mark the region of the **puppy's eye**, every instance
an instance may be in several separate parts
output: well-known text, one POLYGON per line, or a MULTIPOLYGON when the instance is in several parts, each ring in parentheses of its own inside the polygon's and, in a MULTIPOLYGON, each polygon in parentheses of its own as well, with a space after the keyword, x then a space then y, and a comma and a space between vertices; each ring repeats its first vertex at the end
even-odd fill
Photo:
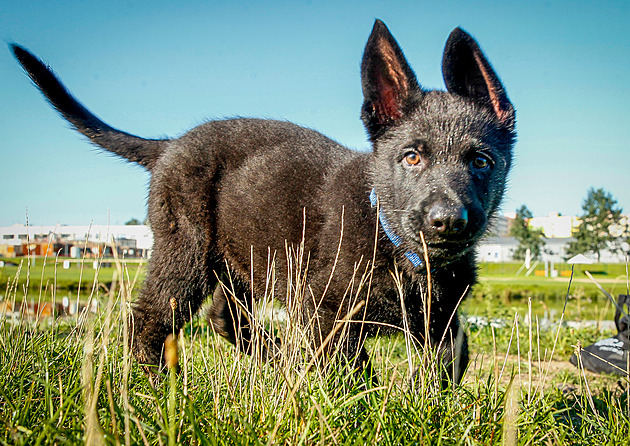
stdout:
POLYGON ((491 167, 492 163, 492 162, 486 155, 478 154, 472 159, 471 163, 472 167, 478 170, 485 170, 491 167))
POLYGON ((421 159, 421 156, 415 151, 408 151, 404 156, 405 163, 411 166, 414 166, 420 163, 421 159))

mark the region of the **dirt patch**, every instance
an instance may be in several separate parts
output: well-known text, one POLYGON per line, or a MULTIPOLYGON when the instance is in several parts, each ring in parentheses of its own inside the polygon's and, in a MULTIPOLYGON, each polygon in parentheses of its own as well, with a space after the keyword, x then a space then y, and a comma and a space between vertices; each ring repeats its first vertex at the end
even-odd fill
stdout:
POLYGON ((520 386, 523 390, 532 389, 547 391, 555 388, 565 392, 580 388, 586 383, 591 391, 596 393, 605 389, 612 390, 623 390, 630 387, 630 379, 617 376, 600 374, 578 369, 568 361, 539 361, 532 357, 531 364, 527 357, 519 357, 515 355, 498 355, 494 357, 486 355, 479 355, 472 358, 468 371, 464 378, 464 383, 472 383, 476 381, 487 381, 490 374, 501 387, 507 387, 512 379, 514 383, 520 386))

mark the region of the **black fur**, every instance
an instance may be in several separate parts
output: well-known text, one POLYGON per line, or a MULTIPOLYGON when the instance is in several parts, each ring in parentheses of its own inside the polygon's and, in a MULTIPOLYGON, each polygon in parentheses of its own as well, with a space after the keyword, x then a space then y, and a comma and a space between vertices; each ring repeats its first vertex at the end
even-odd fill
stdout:
MULTIPOLYGON (((453 378, 459 381, 468 361, 467 341, 456 314, 457 305, 476 281, 475 244, 487 229, 503 195, 515 137, 515 112, 499 80, 474 40, 460 28, 451 33, 444 52, 443 73, 448 92, 423 90, 393 37, 382 22, 377 20, 365 49, 361 70, 364 98, 361 116, 374 149, 370 154, 352 151, 316 132, 286 122, 252 119, 235 119, 209 122, 174 140, 146 140, 110 128, 77 102, 43 63, 19 45, 11 45, 17 59, 53 106, 79 131, 101 147, 147 168, 151 173, 148 217, 155 236, 154 252, 143 288, 134 308, 133 349, 141 364, 160 365, 165 336, 181 327, 195 314, 207 296, 215 292, 209 316, 217 332, 249 352, 250 320, 241 310, 252 306, 251 298, 266 292, 269 258, 275 258, 275 295, 285 300, 287 285, 287 249, 296 253, 303 241, 308 266, 307 287, 298 306, 316 348, 358 301, 364 303, 352 318, 403 327, 402 301, 391 272, 398 271, 402 278, 402 295, 411 334, 424 340, 426 308, 423 299, 431 289, 428 341, 440 350, 453 378), (402 239, 397 247, 382 231, 368 196, 373 188, 378 198, 378 208, 391 230, 402 239), (429 265, 414 266, 404 255, 409 251, 429 260, 429 265), (237 299, 216 284, 231 277, 237 299)), ((345 328, 347 336, 341 350, 359 368, 370 363, 362 343, 382 325, 351 323, 345 328)), ((335 345, 338 333, 327 346, 326 353, 335 345)))

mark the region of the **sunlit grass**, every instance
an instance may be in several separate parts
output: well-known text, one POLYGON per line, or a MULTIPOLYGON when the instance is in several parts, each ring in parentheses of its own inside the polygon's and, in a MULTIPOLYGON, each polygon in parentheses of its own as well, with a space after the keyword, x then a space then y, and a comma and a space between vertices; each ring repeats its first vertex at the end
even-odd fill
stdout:
MULTIPOLYGON (((0 443, 12 444, 328 444, 628 444, 630 433, 630 404, 627 396, 628 380, 583 373, 566 362, 577 344, 586 345, 603 336, 596 327, 573 330, 554 324, 544 327, 527 305, 516 311, 506 307, 501 317, 508 322, 500 326, 468 326, 471 343, 471 364, 462 384, 443 389, 432 379, 418 379, 414 388, 410 387, 409 348, 423 350, 423 345, 409 345, 403 334, 371 340, 368 345, 378 380, 358 379, 342 364, 323 372, 299 327, 276 318, 260 324, 278 331, 285 341, 278 364, 271 366, 237 352, 232 346, 214 334, 201 316, 196 318, 176 335, 178 374, 168 372, 160 379, 150 380, 128 354, 125 326, 130 302, 138 286, 137 272, 119 261, 113 264, 109 287, 93 286, 93 278, 86 277, 87 297, 99 302, 97 314, 86 312, 73 317, 43 320, 34 318, 5 319, 0 330, 0 443)), ((24 297, 24 288, 8 285, 5 299, 19 301, 24 297)), ((429 360, 421 371, 426 377, 439 374, 437 362, 429 360)), ((265 296, 255 315, 267 314, 274 296, 265 296)), ((296 274, 293 289, 299 290, 302 275, 296 274)), ((263 343, 263 335, 254 338, 263 343)))

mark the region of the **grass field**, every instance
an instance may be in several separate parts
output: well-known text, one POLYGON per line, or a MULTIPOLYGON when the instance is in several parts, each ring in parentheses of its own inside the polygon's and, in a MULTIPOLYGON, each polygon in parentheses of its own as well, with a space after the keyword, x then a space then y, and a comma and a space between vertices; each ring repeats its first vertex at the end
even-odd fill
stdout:
MULTIPOLYGON (((316 364, 299 328, 278 318, 268 322, 286 342, 279 363, 273 367, 237 353, 233 347, 212 333, 202 317, 194 319, 172 344, 178 347, 175 357, 181 372, 171 371, 152 381, 138 367, 127 352, 126 325, 128 310, 142 275, 135 265, 127 267, 114 262, 110 268, 83 267, 80 288, 87 291, 83 296, 100 302, 97 314, 85 313, 69 318, 5 319, 0 330, 0 444, 110 444, 114 445, 219 444, 433 444, 630 444, 629 379, 591 374, 573 367, 566 361, 577 345, 586 345, 609 334, 594 326, 572 329, 559 324, 560 320, 610 320, 611 305, 590 290, 591 282, 560 283, 563 296, 571 295, 563 315, 564 300, 550 297, 558 285, 552 279, 515 277, 510 265, 497 272, 484 265, 480 287, 462 308, 464 316, 478 316, 481 322, 467 324, 471 345, 471 363, 463 384, 443 390, 437 383, 437 362, 402 335, 371 340, 368 346, 379 381, 365 386, 340 365, 325 372, 316 364), (515 293, 516 285, 547 290, 539 294, 515 293), (420 369, 416 379, 410 382, 411 370, 420 369)), ((55 299, 65 291, 59 283, 74 283, 77 271, 47 268, 42 275, 40 260, 32 268, 3 268, 4 302, 32 298, 55 299)), ((596 276, 607 292, 621 292, 626 283, 609 282, 617 271, 596 276)))
MULTIPOLYGON (((5 267, 0 268, 0 275, 1 293, 11 287, 16 287, 22 291, 26 288, 32 293, 39 295, 40 290, 51 290, 48 294, 52 294, 52 288, 63 291, 75 291, 91 287, 97 277, 96 283, 108 287, 117 271, 115 263, 112 259, 96 262, 96 268, 94 268, 94 259, 88 259, 72 262, 67 270, 63 266, 64 259, 59 259, 39 257, 30 260, 22 257, 9 259, 0 258, 5 263, 5 267)), ((135 275, 138 269, 140 281, 144 275, 144 263, 131 263, 126 265, 129 273, 135 275)))

